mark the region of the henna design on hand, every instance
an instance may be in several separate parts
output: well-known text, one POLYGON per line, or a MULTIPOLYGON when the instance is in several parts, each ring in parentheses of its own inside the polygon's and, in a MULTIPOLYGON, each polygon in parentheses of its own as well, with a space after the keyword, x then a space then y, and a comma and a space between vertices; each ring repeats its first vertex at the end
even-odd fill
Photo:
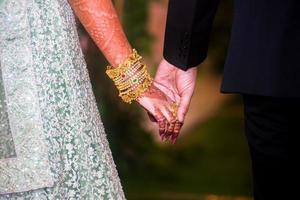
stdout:
POLYGON ((97 45, 101 50, 109 62, 114 66, 116 66, 126 59, 131 53, 132 49, 126 37, 121 25, 114 7, 111 0, 68 0, 71 6, 85 28, 97 45))
MULTIPOLYGON (((132 53, 132 49, 126 37, 111 0, 69 0, 71 6, 87 31, 100 49, 112 66, 117 66, 125 60, 132 53)), ((148 90, 142 94, 140 98, 150 98, 149 105, 143 107, 148 110, 151 106, 158 107, 156 113, 152 113, 159 123, 159 127, 160 135, 164 138, 175 140, 177 138, 182 125, 182 124, 171 121, 170 125, 161 112, 161 109, 171 103, 167 96, 158 88, 153 83, 148 90)), ((165 109, 169 111, 169 107, 165 109)))
POLYGON ((163 100, 161 101, 166 101, 168 100, 165 94, 153 84, 152 84, 150 88, 139 97, 146 97, 154 99, 163 100))

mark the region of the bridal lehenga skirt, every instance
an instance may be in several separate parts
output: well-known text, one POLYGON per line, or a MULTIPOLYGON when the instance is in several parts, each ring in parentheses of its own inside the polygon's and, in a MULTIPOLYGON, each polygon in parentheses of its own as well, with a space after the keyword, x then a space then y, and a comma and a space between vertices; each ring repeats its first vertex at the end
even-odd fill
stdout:
POLYGON ((52 200, 80 200, 125 199, 124 195, 96 104, 86 67, 80 47, 74 17, 67 0, 0 0, 0 144, 0 199, 37 200, 47 199, 52 200))

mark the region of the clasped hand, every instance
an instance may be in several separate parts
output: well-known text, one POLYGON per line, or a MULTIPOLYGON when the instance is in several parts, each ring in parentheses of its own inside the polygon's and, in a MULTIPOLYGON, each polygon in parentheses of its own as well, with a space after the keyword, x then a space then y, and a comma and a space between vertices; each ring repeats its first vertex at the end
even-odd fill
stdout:
POLYGON ((194 90, 196 81, 197 71, 196 67, 190 69, 186 71, 184 71, 167 62, 166 60, 162 60, 159 66, 156 74, 153 83, 150 88, 137 99, 137 101, 147 112, 151 120, 152 121, 158 124, 159 130, 159 135, 163 141, 170 141, 173 143, 175 143, 180 133, 180 131, 184 123, 184 120, 187 113, 194 90))

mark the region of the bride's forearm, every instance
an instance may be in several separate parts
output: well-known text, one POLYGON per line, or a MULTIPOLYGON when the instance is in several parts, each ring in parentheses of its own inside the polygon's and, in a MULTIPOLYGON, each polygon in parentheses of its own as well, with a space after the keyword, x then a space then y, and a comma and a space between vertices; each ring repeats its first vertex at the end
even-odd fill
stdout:
MULTIPOLYGON (((147 70, 147 66, 140 60, 142 58, 134 51, 133 51, 124 33, 111 0, 69 0, 71 6, 83 25, 112 66, 120 66, 116 68, 107 67, 106 73, 114 82, 119 91, 119 95, 125 103, 130 103, 135 100, 153 116, 155 116, 157 121, 159 121, 160 133, 165 133, 167 123, 166 118, 171 123, 170 127, 176 127, 175 121, 172 121, 172 113, 175 112, 168 107, 169 101, 167 96, 153 84, 153 79, 147 70)), ((169 128, 167 128, 169 133, 169 128)))
POLYGON ((69 0, 70 4, 74 11, 77 16, 85 28, 102 52, 111 65, 116 66, 121 63, 132 53, 132 49, 126 37, 111 0, 69 0))

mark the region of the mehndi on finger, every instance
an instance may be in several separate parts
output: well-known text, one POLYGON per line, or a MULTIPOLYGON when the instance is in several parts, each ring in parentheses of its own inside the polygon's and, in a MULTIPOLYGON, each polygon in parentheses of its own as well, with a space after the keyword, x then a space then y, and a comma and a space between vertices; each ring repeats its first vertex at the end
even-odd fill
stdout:
POLYGON ((167 133, 168 128, 169 124, 168 126, 169 123, 167 119, 165 119, 165 125, 163 137, 164 137, 163 141, 167 141, 168 139, 168 131, 167 133))
POLYGON ((172 139, 172 143, 175 144, 177 140, 181 129, 183 125, 183 123, 178 121, 177 119, 174 129, 174 133, 172 139))
POLYGON ((172 121, 174 122, 171 122, 169 126, 167 131, 169 135, 170 134, 173 134, 175 126, 176 121, 172 121))
POLYGON ((163 140, 163 136, 165 132, 165 122, 164 121, 166 120, 161 120, 159 121, 158 122, 159 130, 159 134, 162 140, 163 140))

